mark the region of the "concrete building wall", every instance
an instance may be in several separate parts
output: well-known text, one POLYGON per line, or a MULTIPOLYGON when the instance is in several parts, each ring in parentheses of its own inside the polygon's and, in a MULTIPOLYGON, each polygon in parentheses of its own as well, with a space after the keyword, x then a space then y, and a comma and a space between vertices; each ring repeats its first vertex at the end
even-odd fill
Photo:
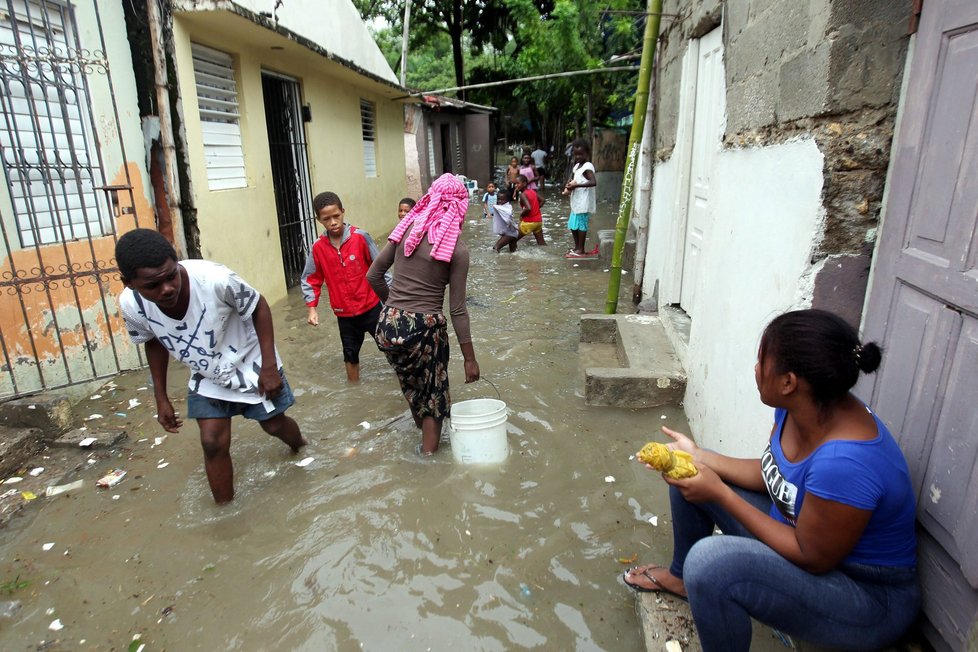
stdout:
POLYGON ((349 0, 289 0, 285 2, 270 0, 177 0, 174 4, 175 10, 190 11, 234 11, 239 8, 258 16, 263 15, 276 25, 324 47, 331 53, 361 67, 366 71, 392 83, 397 83, 397 78, 378 47, 365 28, 355 5, 349 0))
MULTIPOLYGON (((202 256, 226 264, 255 286, 272 303, 285 297, 286 291, 266 127, 261 74, 263 69, 298 79, 304 104, 309 104, 312 119, 305 128, 312 194, 331 189, 343 199, 347 221, 379 236, 392 229, 398 200, 406 193, 402 104, 392 100, 398 89, 382 85, 239 16, 223 12, 179 13, 173 23, 179 80, 202 256), (247 188, 209 191, 191 54, 191 41, 232 55, 237 77, 247 188), (376 108, 376 177, 365 175, 359 100, 370 100, 376 108)), ((365 31, 359 21, 356 28, 365 31)))
POLYGON ((711 229, 702 256, 696 292, 698 311, 691 324, 687 360, 689 387, 685 404, 691 425, 703 444, 738 454, 756 453, 757 436, 770 430, 770 411, 758 403, 751 371, 761 328, 776 313, 792 307, 812 305, 836 310, 854 323, 859 323, 870 256, 876 232, 906 46, 905 32, 910 3, 879 0, 667 0, 663 12, 681 14, 682 20, 664 21, 658 75, 653 193, 642 297, 651 297, 658 287, 659 302, 677 301, 684 242, 681 224, 685 208, 682 181, 689 171, 680 148, 691 127, 689 108, 681 109, 684 64, 690 41, 722 27, 726 115, 711 174, 711 229))

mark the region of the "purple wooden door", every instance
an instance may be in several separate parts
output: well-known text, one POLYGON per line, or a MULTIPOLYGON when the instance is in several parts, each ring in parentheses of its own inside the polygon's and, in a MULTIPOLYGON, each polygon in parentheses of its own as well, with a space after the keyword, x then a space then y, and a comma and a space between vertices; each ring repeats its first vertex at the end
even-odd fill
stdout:
POLYGON ((907 455, 918 496, 918 516, 921 527, 920 572, 925 594, 924 609, 936 646, 964 650, 975 633, 978 610, 978 263, 978 3, 974 0, 938 0, 925 2, 910 70, 900 130, 895 142, 889 193, 864 321, 864 339, 881 342, 885 349, 883 366, 874 381, 860 388, 889 424, 907 455))

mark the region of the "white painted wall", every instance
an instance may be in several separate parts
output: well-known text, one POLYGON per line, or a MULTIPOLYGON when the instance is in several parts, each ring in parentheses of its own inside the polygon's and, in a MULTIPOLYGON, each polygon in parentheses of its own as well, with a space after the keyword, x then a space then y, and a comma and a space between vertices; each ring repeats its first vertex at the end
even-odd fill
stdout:
MULTIPOLYGON (((688 382, 684 406, 694 435, 700 444, 736 456, 759 456, 772 424, 773 411, 758 400, 753 371, 761 331, 768 321, 784 310, 809 305, 810 254, 823 229, 824 213, 821 203, 823 156, 810 138, 772 147, 723 151, 717 155, 711 184, 712 228, 703 251, 697 289, 699 311, 692 321, 686 364, 688 382)), ((664 263, 683 244, 670 224, 676 193, 675 171, 670 160, 656 167, 644 292, 651 292, 656 279, 662 277, 664 263)))
POLYGON ((288 0, 275 9, 276 0, 182 0, 174 3, 181 11, 230 10, 232 4, 257 14, 266 13, 277 17, 278 25, 317 44, 329 52, 345 59, 381 78, 396 84, 398 79, 368 31, 351 0, 288 0))

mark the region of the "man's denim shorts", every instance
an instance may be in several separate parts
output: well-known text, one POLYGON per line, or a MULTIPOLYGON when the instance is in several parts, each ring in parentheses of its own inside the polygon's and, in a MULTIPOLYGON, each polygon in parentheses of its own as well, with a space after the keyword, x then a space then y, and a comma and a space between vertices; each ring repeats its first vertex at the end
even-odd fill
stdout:
POLYGON ((272 400, 274 411, 267 412, 264 405, 260 403, 253 404, 210 398, 199 394, 193 391, 188 391, 187 404, 187 418, 194 419, 228 418, 239 415, 249 419, 261 422, 283 413, 296 401, 283 369, 279 370, 284 385, 276 398, 272 400))

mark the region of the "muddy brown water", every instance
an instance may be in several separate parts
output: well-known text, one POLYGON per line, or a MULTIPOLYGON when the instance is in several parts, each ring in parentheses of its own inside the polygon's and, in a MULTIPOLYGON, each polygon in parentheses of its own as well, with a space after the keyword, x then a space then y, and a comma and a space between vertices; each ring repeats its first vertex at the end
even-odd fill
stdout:
MULTIPOLYGON (((77 410, 103 414, 91 427, 125 426, 131 436, 117 452, 101 455, 67 480, 83 478, 85 489, 68 496, 39 500, 32 516, 15 519, 0 537, 0 582, 28 582, 0 596, 23 604, 16 616, 0 620, 0 649, 126 650, 137 634, 148 652, 155 650, 503 650, 533 648, 555 650, 644 650, 634 596, 617 582, 626 560, 667 561, 671 545, 667 499, 662 479, 628 458, 663 425, 686 428, 680 407, 637 410, 586 407, 583 400, 583 367, 608 364, 611 347, 579 347, 579 314, 603 310, 609 274, 600 262, 567 261, 566 202, 544 205, 547 248, 523 242, 515 255, 492 253, 489 222, 472 206, 465 233, 473 254, 468 295, 474 342, 481 369, 508 405, 509 459, 495 468, 455 464, 448 446, 426 461, 413 453, 418 437, 387 361, 368 341, 362 353, 362 383, 346 384, 335 324, 325 311, 319 328, 308 327, 298 291, 274 307, 277 344, 298 401, 290 411, 311 443, 298 457, 247 421, 234 421, 235 502, 221 509, 212 504, 203 471, 196 426, 191 422, 161 442, 146 370, 121 375, 102 399, 83 403, 77 410), (94 480, 117 466, 128 471, 125 480, 113 489, 95 490, 94 480), (119 416, 110 411, 133 397, 142 403, 119 416), (293 463, 307 455, 315 460, 303 469, 293 463), (57 619, 64 629, 48 628, 57 619)), ((490 383, 461 384, 460 354, 453 339, 451 373, 453 401, 497 396, 490 383)), ((170 398, 184 397, 186 375, 171 364, 170 398)), ((613 206, 600 205, 591 232, 614 225, 613 206)), ((630 311, 631 276, 623 276, 621 308, 630 311)))

